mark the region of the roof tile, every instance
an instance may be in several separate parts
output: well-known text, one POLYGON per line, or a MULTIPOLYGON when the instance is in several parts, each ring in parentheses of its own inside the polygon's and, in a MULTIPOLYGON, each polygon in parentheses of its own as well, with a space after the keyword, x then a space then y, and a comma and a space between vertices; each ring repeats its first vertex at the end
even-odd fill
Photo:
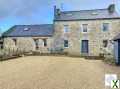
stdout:
POLYGON ((40 25, 16 25, 14 26, 4 33, 3 34, 4 37, 20 37, 33 36, 37 36, 35 37, 39 36, 43 36, 41 37, 48 36, 52 36, 54 31, 53 30, 53 25, 51 24, 42 24, 40 25), (24 30, 27 28, 28 28, 28 30, 24 30))
POLYGON ((93 19, 91 20, 96 19, 107 19, 116 18, 120 18, 120 16, 116 11, 113 13, 109 13, 108 9, 96 9, 92 10, 87 10, 73 11, 65 11, 61 12, 61 14, 57 16, 55 16, 54 20, 57 21, 58 21, 65 20, 63 21, 72 20, 89 20, 93 19))

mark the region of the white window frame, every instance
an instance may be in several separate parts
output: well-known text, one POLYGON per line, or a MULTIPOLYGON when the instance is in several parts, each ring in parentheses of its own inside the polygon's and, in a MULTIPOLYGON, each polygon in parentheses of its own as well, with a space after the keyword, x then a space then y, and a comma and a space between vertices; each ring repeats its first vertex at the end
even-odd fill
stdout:
POLYGON ((64 33, 69 33, 69 25, 64 25, 64 33), (67 27, 67 29, 66 28, 67 27), (66 31, 67 30, 67 31, 66 31))
POLYGON ((89 29, 88 28, 88 24, 86 22, 85 24, 81 24, 81 27, 82 33, 88 33, 89 29), (84 32, 83 27, 83 25, 87 25, 87 32, 84 32))

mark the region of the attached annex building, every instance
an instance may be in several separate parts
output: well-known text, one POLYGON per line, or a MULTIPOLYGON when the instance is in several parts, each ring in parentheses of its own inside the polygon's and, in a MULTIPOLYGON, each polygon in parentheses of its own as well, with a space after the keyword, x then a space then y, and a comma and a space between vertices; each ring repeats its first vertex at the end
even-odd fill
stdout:
POLYGON ((41 51, 42 50, 46 50, 43 52, 50 52, 50 49, 57 50, 63 49, 62 53, 63 52, 66 52, 71 55, 75 55, 77 56, 81 55, 92 56, 99 56, 101 53, 102 49, 108 47, 108 45, 112 45, 113 43, 112 41, 115 36, 119 34, 120 30, 120 15, 116 12, 114 3, 113 5, 112 3, 108 8, 104 9, 85 10, 75 11, 61 11, 61 10, 56 8, 56 5, 54 8, 54 24, 34 25, 17 25, 13 27, 9 30, 3 34, 4 40, 9 38, 13 39, 13 42, 15 42, 15 46, 19 45, 19 44, 18 40, 22 38, 24 39, 23 41, 28 38, 33 41, 31 41, 33 45, 31 50, 37 50, 41 51))

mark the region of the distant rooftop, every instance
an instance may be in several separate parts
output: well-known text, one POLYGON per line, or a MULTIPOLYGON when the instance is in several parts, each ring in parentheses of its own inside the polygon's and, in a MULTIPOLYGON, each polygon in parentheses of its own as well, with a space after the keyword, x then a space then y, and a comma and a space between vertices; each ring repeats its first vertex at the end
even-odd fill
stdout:
POLYGON ((53 25, 51 24, 43 24, 39 25, 16 25, 14 26, 4 33, 3 34, 4 37, 33 37, 31 36, 36 37, 49 37, 53 35, 53 30, 54 32, 53 27, 53 25))

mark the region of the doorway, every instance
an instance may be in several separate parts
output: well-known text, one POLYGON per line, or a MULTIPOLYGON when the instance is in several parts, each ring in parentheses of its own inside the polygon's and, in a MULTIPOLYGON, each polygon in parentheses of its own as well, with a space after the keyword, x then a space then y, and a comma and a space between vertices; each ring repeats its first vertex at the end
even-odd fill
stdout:
POLYGON ((88 40, 82 40, 81 48, 81 52, 87 54, 88 54, 89 50, 89 44, 88 46, 89 42, 88 40))

